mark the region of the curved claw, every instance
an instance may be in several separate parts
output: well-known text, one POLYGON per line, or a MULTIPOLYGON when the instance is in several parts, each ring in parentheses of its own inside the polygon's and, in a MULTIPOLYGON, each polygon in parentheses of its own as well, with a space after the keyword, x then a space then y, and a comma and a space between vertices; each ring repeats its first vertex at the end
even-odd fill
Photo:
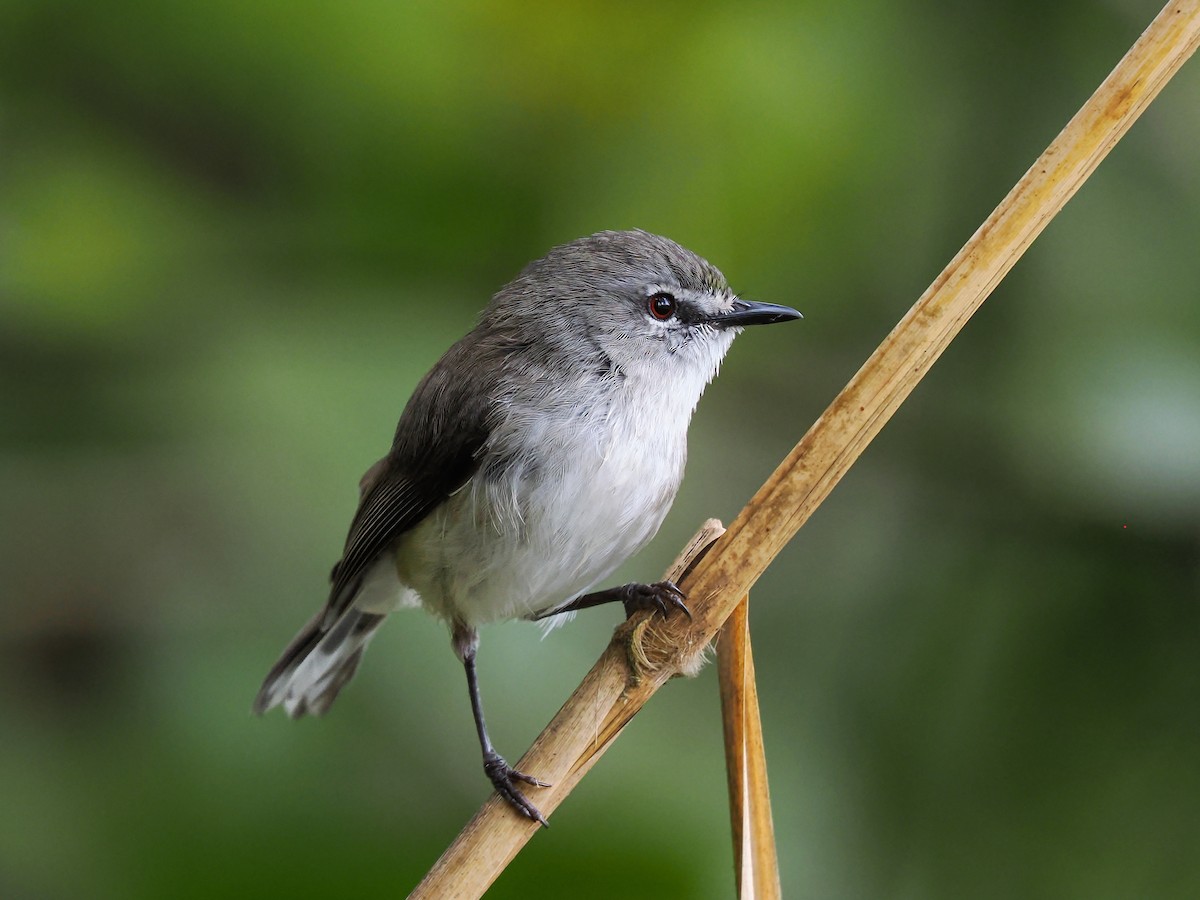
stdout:
POLYGON ((516 787, 513 782, 518 781, 537 787, 550 787, 550 784, 513 769, 500 755, 492 752, 484 756, 484 770, 499 795, 518 813, 548 828, 549 824, 541 813, 516 787))
POLYGON ((685 602, 686 598, 686 594, 676 585, 670 581, 664 581, 652 586, 664 590, 667 596, 666 598, 672 607, 681 611, 687 616, 690 621, 693 617, 685 602))

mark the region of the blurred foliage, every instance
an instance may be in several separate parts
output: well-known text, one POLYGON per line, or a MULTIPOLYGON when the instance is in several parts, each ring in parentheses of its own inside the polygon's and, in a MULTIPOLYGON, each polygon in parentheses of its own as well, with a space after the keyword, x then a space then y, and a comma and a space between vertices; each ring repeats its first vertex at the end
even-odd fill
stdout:
MULTIPOLYGON (((0 897, 398 897, 414 885, 485 795, 462 677, 441 625, 413 612, 387 626, 337 710, 320 722, 250 717, 247 707, 268 664, 318 603, 354 506, 357 475, 384 450, 408 391, 499 285, 552 245, 598 229, 638 226, 667 234, 712 259, 746 295, 798 305, 804 324, 742 337, 696 416, 688 480, 661 537, 620 575, 652 579, 704 516, 730 517, 1149 22, 1155 2, 602 3, 9 2, 0 7, 0 548, 6 596, 0 647, 0 897)), ((789 897, 1159 898, 1200 896, 1200 609, 1200 68, 1190 64, 1019 265, 754 593, 753 620, 785 891, 789 897)), ((730 897, 732 885, 715 678, 710 672, 664 691, 494 887, 494 897, 730 897)), ((499 748, 517 757, 599 653, 615 616, 598 612, 543 640, 526 624, 486 631, 480 662, 499 748)))

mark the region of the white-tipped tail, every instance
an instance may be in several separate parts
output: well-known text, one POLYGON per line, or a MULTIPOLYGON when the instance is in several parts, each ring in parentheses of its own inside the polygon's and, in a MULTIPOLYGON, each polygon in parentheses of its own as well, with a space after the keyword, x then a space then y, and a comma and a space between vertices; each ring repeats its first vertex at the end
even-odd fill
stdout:
POLYGON ((260 714, 277 705, 282 705, 290 717, 297 718, 306 714, 320 715, 327 711, 340 690, 353 676, 365 647, 385 616, 361 611, 351 606, 329 628, 322 628, 322 614, 318 614, 296 636, 267 676, 254 702, 253 710, 260 714))

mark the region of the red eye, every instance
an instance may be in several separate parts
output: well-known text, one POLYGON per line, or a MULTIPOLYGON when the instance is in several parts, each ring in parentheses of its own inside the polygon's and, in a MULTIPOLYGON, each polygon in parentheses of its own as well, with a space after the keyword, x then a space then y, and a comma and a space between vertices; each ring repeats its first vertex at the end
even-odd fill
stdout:
POLYGON ((668 320, 676 313, 677 307, 676 299, 671 294, 664 292, 658 292, 648 297, 647 310, 656 319, 662 321, 668 320))

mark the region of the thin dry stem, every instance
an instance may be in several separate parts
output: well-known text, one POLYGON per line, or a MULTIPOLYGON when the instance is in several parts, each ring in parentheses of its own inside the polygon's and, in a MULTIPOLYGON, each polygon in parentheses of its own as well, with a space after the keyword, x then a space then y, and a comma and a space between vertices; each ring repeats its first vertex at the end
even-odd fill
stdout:
POLYGON ((765 753, 748 622, 748 597, 744 597, 737 605, 719 632, 717 649, 719 678, 738 897, 742 900, 778 900, 782 895, 770 802, 765 753))
MULTIPOLYGON (((518 766, 556 783, 554 788, 534 792, 533 801, 547 814, 555 808, 653 692, 709 641, 776 555, 816 509, 1000 280, 1200 43, 1200 0, 1177 0, 1168 4, 1104 82, 939 276, 771 476, 712 549, 681 583, 695 616, 692 623, 680 616, 639 626, 653 639, 657 667, 635 680, 627 661, 626 635, 615 640, 518 766)), ((538 827, 509 810, 493 795, 412 894, 417 897, 480 897, 538 827)))

